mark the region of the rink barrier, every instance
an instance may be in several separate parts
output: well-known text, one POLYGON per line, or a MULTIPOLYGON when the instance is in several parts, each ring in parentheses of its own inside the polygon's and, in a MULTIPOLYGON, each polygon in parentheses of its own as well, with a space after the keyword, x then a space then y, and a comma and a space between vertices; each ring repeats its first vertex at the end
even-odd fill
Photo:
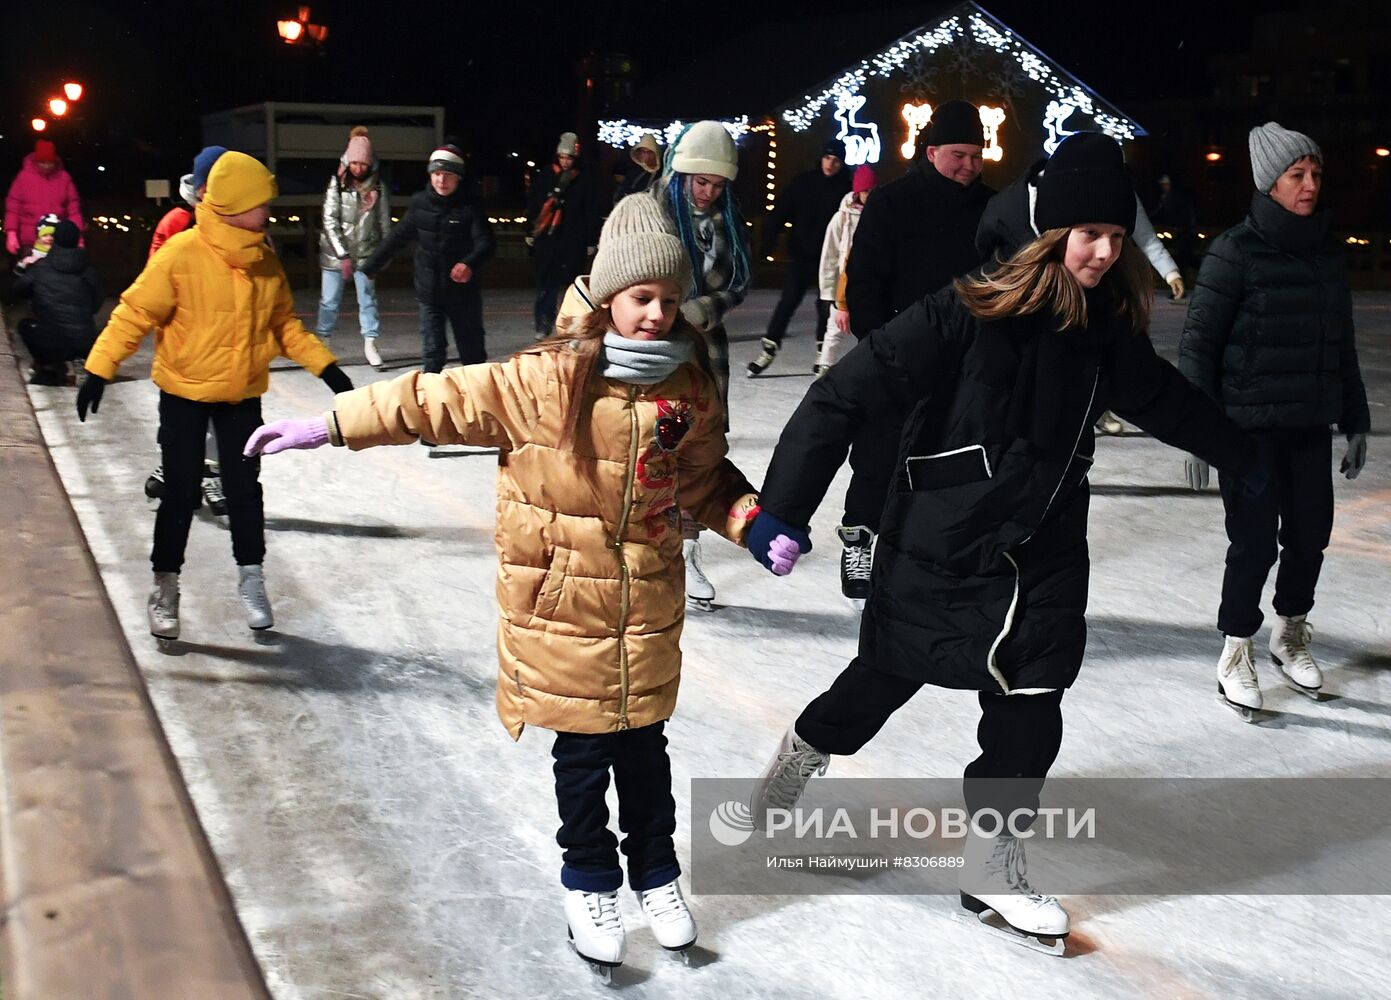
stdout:
POLYGON ((9 335, 0 336, 0 505, 9 520, 0 549, 0 577, 7 582, 0 618, 0 888, 3 947, 0 984, 5 1000, 54 1000, 128 997, 269 1000, 270 996, 78 521, 42 437, 9 335))

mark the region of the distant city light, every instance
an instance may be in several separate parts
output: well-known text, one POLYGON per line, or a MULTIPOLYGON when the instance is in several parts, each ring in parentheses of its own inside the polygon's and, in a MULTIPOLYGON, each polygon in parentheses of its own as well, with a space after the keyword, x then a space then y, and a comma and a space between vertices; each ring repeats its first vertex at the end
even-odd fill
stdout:
POLYGON ((100 165, 96 168, 100 172, 104 172, 106 171, 106 167, 104 165, 100 165))
POLYGON ((1375 150, 1375 155, 1379 157, 1386 157, 1391 156, 1391 148, 1383 147, 1377 147, 1375 150))
POLYGON ((1206 154, 1205 159, 1210 162, 1219 162, 1222 158, 1222 154, 1218 152, 1214 151, 1206 154))

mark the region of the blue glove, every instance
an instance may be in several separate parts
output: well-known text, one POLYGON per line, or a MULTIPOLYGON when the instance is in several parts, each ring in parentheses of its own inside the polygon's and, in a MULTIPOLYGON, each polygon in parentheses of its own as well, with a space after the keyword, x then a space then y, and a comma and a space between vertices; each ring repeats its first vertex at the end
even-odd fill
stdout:
POLYGON ((746 539, 749 551, 758 562, 777 575, 788 575, 799 556, 811 551, 812 545, 807 530, 789 524, 766 510, 761 510, 750 527, 746 539))

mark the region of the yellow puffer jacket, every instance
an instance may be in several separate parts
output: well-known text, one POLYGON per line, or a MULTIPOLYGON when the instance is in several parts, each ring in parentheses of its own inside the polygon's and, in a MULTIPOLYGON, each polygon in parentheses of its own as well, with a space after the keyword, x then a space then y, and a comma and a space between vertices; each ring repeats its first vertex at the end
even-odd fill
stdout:
POLYGON ((571 449, 561 446, 564 418, 574 386, 577 353, 567 348, 523 353, 501 363, 477 364, 436 374, 413 373, 338 395, 329 420, 332 442, 353 448, 427 441, 499 447, 496 541, 500 559, 496 590, 500 607, 497 709, 514 740, 528 724, 563 732, 597 733, 651 725, 670 717, 677 698, 685 593, 677 501, 704 524, 741 545, 758 507, 752 487, 727 458, 722 413, 713 384, 694 363, 686 363, 659 384, 644 387, 592 376, 571 449))
POLYGON ((290 288, 278 257, 265 246, 263 235, 232 227, 204 205, 197 206, 197 226, 171 237, 122 296, 87 358, 86 370, 109 381, 114 379, 120 363, 133 354, 152 327, 156 328, 156 345, 151 377, 158 387, 173 395, 199 402, 238 402, 267 392, 270 364, 283 354, 318 376, 336 358, 295 316, 290 288))

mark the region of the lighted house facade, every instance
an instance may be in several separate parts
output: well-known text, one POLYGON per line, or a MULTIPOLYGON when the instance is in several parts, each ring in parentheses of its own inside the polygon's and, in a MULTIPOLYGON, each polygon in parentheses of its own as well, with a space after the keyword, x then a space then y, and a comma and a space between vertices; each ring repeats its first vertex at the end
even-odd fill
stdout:
MULTIPOLYGON (((975 3, 957 5, 770 108, 765 95, 747 95, 765 106, 707 108, 686 118, 711 117, 722 120, 741 145, 741 196, 747 208, 759 203, 771 209, 775 195, 792 174, 810 167, 827 138, 837 137, 845 142, 849 164, 870 163, 885 180, 898 175, 912 159, 922 131, 930 122, 934 107, 959 97, 979 106, 986 137, 986 182, 1001 186, 1073 131, 1100 130, 1125 143, 1146 134, 1136 123, 975 3)), ((638 117, 598 122, 598 139, 612 147, 629 147, 648 131, 667 143, 683 126, 682 120, 638 117)), ((719 99, 733 105, 745 95, 725 93, 719 99)), ((795 68, 781 82, 795 84, 795 68)))

